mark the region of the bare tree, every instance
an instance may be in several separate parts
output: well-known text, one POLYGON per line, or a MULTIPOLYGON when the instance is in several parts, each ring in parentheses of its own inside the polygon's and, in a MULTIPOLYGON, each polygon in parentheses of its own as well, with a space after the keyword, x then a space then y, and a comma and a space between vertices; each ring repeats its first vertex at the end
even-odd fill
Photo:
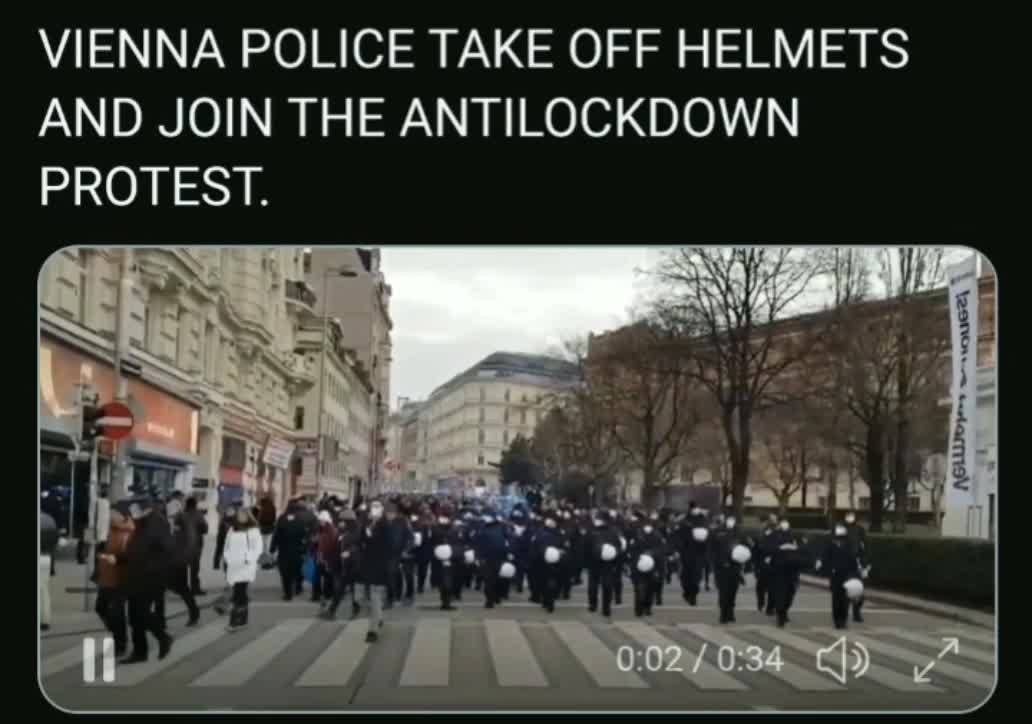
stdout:
POLYGON ((630 326, 605 336, 592 338, 588 378, 594 404, 609 417, 612 444, 622 453, 625 464, 643 473, 643 497, 647 503, 654 503, 659 488, 674 480, 687 441, 698 422, 698 413, 694 406, 691 381, 685 370, 686 361, 660 327, 648 321, 640 320, 630 326))
POLYGON ((684 341, 690 350, 690 375, 710 393, 721 411, 721 422, 727 442, 731 472, 731 492, 736 515, 742 516, 746 486, 749 480, 753 414, 784 399, 775 383, 810 353, 814 339, 799 327, 790 330, 779 322, 801 311, 802 299, 823 267, 823 256, 807 249, 749 247, 732 249, 692 247, 668 251, 652 273, 660 283, 662 295, 655 305, 658 318, 684 341))

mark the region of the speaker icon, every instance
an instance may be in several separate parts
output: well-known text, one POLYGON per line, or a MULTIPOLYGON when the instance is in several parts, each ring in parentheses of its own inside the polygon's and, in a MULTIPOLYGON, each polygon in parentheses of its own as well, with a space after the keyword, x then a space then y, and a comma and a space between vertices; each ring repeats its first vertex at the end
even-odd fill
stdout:
POLYGON ((870 656, 867 648, 858 642, 849 642, 846 637, 842 636, 831 645, 816 652, 816 666, 818 671, 829 674, 842 684, 846 684, 849 674, 858 679, 866 673, 870 665, 870 656), (852 657, 853 666, 848 665, 852 657))

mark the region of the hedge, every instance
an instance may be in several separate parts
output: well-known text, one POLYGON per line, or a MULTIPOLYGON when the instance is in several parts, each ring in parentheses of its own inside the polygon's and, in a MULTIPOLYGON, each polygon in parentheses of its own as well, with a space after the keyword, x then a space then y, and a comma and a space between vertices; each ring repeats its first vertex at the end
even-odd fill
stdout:
MULTIPOLYGON (((966 605, 991 610, 995 604, 995 544, 987 541, 945 537, 919 537, 891 534, 877 534, 867 533, 868 558, 871 564, 871 571, 868 583, 873 587, 959 605, 966 605)), ((812 561, 823 548, 829 534, 826 530, 812 531, 794 529, 798 535, 806 537, 812 561)), ((751 530, 749 534, 755 536, 759 531, 751 530)))

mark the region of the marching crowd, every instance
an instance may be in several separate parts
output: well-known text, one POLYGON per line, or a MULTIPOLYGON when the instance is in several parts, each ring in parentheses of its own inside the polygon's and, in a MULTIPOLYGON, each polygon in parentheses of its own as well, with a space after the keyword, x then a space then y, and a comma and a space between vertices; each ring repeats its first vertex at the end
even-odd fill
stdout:
MULTIPOLYGON (((756 605, 781 627, 786 624, 802 571, 815 568, 829 576, 834 626, 845 628, 851 607, 854 621, 861 621, 863 584, 868 572, 864 532, 849 512, 818 551, 794 534, 788 521, 772 515, 759 533, 747 535, 733 515, 711 515, 693 503, 685 514, 664 510, 582 509, 568 503, 515 507, 506 514, 482 503, 445 497, 400 495, 360 501, 353 508, 329 495, 315 503, 295 498, 280 512, 268 498, 255 508, 228 506, 217 528, 213 567, 225 573, 226 587, 213 608, 220 614, 228 613, 228 630, 236 631, 248 624, 249 587, 260 568, 278 570, 284 601, 303 594, 305 580, 323 618, 334 619, 342 603, 348 604, 352 619, 368 607, 367 641, 376 642, 387 608, 412 605, 417 594, 435 589, 442 610, 451 610, 464 595, 482 594, 485 608, 493 608, 526 589, 530 600, 551 614, 558 600, 568 600, 574 587, 587 584, 588 610, 609 618, 613 605, 621 605, 627 578, 635 616, 652 616, 653 608, 663 605, 665 587, 678 581, 684 601, 695 607, 701 587, 710 590, 711 577, 717 590, 720 623, 734 623, 737 594, 748 570, 755 574, 756 605)), ((158 658, 166 656, 174 643, 165 626, 164 600, 166 589, 185 600, 190 627, 199 621, 200 559, 208 526, 194 499, 175 494, 166 502, 141 497, 110 506, 108 535, 96 548, 97 612, 112 635, 119 657, 132 647, 123 664, 148 660, 148 632, 158 641, 158 658)), ((43 524, 43 552, 52 551, 57 537, 43 524)))

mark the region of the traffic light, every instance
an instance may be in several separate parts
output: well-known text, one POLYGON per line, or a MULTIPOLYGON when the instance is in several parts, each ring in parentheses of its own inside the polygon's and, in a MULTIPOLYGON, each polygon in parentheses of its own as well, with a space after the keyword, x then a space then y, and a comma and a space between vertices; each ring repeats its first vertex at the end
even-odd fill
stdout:
POLYGON ((102 409, 95 403, 84 403, 82 413, 82 428, 80 438, 82 442, 91 442, 101 435, 101 428, 96 422, 102 417, 102 409))

